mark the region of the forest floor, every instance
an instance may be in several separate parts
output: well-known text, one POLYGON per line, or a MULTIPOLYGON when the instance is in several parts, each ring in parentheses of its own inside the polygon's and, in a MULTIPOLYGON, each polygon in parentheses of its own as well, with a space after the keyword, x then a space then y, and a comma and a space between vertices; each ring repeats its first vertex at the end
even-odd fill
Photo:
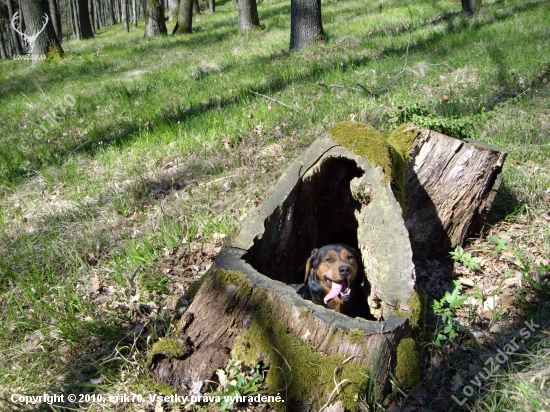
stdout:
MULTIPOLYGON (((486 0, 477 16, 466 19, 460 13, 460 2, 444 0, 391 1, 329 0, 323 3, 323 22, 328 42, 289 54, 290 8, 288 0, 265 0, 258 7, 262 31, 237 32, 237 9, 227 1, 220 1, 215 14, 195 15, 192 35, 143 38, 143 20, 127 34, 121 24, 100 29, 93 40, 64 42, 65 60, 33 66, 22 60, 0 61, 0 314, 0 410, 177 411, 192 407, 149 397, 169 390, 151 381, 146 368, 147 352, 155 342, 168 335, 183 305, 183 293, 208 270, 226 237, 271 190, 281 173, 321 132, 340 120, 364 121, 381 130, 390 130, 406 120, 458 137, 471 137, 494 145, 508 153, 500 191, 482 233, 469 239, 461 256, 418 263, 418 285, 428 293, 430 310, 426 335, 419 343, 423 368, 422 383, 407 392, 397 386, 384 400, 366 393, 361 410, 416 411, 466 410, 483 411, 550 411, 550 341, 546 325, 550 317, 550 31, 550 6, 547 0, 486 0), (78 394, 77 402, 23 404, 17 396, 46 394, 78 394), (486 373, 486 368, 514 338, 518 346, 496 370, 486 373), (459 299, 454 289, 467 299, 451 310, 450 322, 433 303, 459 299), (101 402, 98 397, 139 395, 143 400, 101 402)), ((224 374, 244 377, 243 390, 262 375, 257 370, 229 364, 224 374)), ((269 405, 243 406, 243 410, 269 410, 269 405)))

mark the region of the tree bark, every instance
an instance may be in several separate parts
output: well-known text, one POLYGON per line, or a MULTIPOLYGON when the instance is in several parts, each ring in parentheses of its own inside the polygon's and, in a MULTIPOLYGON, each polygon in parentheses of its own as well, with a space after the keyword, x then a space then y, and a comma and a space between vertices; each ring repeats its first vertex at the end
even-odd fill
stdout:
POLYGON ((407 203, 406 225, 409 231, 411 243, 416 258, 432 258, 448 256, 448 252, 464 242, 468 236, 478 231, 483 220, 491 207, 502 178, 501 172, 507 154, 498 149, 479 142, 470 140, 462 141, 428 129, 418 128, 419 132, 412 149, 405 190, 407 203))
POLYGON ((168 0, 169 22, 172 23, 176 23, 178 20, 178 12, 179 0, 168 0))
POLYGON ((90 18, 90 14, 88 8, 88 0, 78 0, 78 8, 77 6, 78 14, 78 23, 80 31, 80 39, 82 40, 89 39, 94 37, 94 32, 91 23, 90 18))
POLYGON ((128 8, 128 0, 122 0, 121 5, 122 15, 122 19, 124 23, 125 32, 128 33, 129 33, 129 27, 128 8))
POLYGON ((0 54, 2 59, 7 59, 8 56, 7 55, 5 44, 4 42, 3 29, 4 28, 0 27, 0 54))
POLYGON ((95 34, 95 24, 96 26, 95 19, 95 9, 93 0, 87 0, 88 12, 88 16, 90 23, 91 29, 93 34, 95 34))
POLYGON ((313 42, 324 41, 325 36, 322 25, 321 0, 291 0, 291 21, 290 50, 300 49, 306 47, 313 42))
POLYGON ((475 5, 476 1, 474 0, 462 0, 462 10, 463 14, 468 15, 473 15, 475 11, 475 5))
POLYGON ((115 16, 114 5, 114 0, 105 0, 107 1, 109 16, 110 24, 113 25, 117 23, 115 16))
MULTIPOLYGON (((7 0, 8 11, 10 23, 10 32, 15 50, 16 54, 21 55, 23 55, 23 51, 21 43, 19 36, 13 28, 11 24, 13 17, 14 14, 12 0, 7 0)), ((18 27, 22 27, 21 23, 18 27)), ((20 15, 22 14, 21 12, 20 15)))
POLYGON ((59 42, 61 43, 62 41, 62 32, 60 15, 59 8, 58 4, 56 0, 49 0, 49 1, 50 19, 51 17, 53 27, 59 42))
POLYGON ((214 14, 215 12, 215 0, 209 0, 209 10, 210 14, 214 14))
POLYGON ((255 28, 259 28, 260 26, 256 0, 240 0, 238 4, 238 27, 239 31, 247 31, 255 28))
POLYGON ((21 0, 21 9, 24 16, 26 32, 28 36, 37 36, 32 43, 33 65, 37 63, 39 58, 44 55, 46 59, 54 59, 63 57, 63 50, 58 40, 51 20, 45 25, 45 29, 38 35, 38 34, 44 27, 44 15, 48 14, 48 4, 47 0, 42 0, 39 2, 32 0, 21 0))
POLYGON ((200 6, 199 5, 198 0, 192 0, 192 13, 193 15, 197 14, 201 14, 200 10, 200 6))
MULTIPOLYGON (((266 383, 270 392, 285 388, 283 399, 287 410, 300 410, 299 401, 310 400, 309 410, 319 410, 327 399, 362 397, 364 393, 345 393, 332 398, 335 369, 342 368, 342 376, 354 383, 355 391, 362 386, 356 376, 368 374, 383 393, 391 387, 389 377, 396 363, 395 349, 402 338, 416 331, 422 333, 426 307, 420 293, 415 292, 415 270, 412 260, 415 247, 430 253, 463 241, 479 216, 490 207, 500 181, 500 173, 506 155, 497 149, 475 142, 465 142, 409 124, 402 125, 387 138, 370 126, 344 121, 334 126, 285 171, 269 196, 243 220, 241 226, 204 277, 196 295, 182 317, 171 342, 176 354, 153 347, 149 369, 155 378, 177 388, 178 394, 185 395, 213 379, 215 369, 223 368, 233 356, 249 365, 261 363, 269 367, 266 383), (346 243, 358 250, 363 264, 363 284, 356 302, 357 309, 368 311, 352 318, 301 298, 290 285, 303 282, 306 262, 312 248, 331 243, 346 243), (353 361, 329 366, 329 359, 347 359, 353 361), (446 244, 441 237, 453 240, 446 244)), ((347 409, 356 409, 358 405, 346 404, 347 409)))
POLYGON ((146 17, 145 36, 156 36, 163 35, 167 34, 167 30, 164 17, 164 12, 162 4, 159 0, 150 0, 146 17))
POLYGON ((173 35, 174 34, 192 33, 192 0, 180 0, 178 11, 178 21, 173 31, 173 35))

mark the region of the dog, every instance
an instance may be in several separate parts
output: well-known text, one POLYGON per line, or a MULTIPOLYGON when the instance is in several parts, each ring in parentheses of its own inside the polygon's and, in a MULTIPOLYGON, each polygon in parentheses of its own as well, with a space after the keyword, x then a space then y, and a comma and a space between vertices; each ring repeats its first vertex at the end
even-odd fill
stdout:
POLYGON ((298 287, 297 292, 303 298, 345 314, 352 315, 354 311, 353 304, 355 293, 358 288, 360 264, 359 254, 351 247, 345 244, 331 244, 313 250, 306 263, 304 284, 298 287))

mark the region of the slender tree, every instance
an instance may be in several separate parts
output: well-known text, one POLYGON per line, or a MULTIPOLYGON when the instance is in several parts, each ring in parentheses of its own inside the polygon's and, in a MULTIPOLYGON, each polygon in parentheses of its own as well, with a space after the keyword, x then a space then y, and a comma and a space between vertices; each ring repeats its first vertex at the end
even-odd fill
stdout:
POLYGON ((198 0, 192 0, 192 14, 201 14, 200 10, 200 6, 199 5, 198 0))
POLYGON ((88 10, 90 25, 91 23, 92 32, 95 33, 95 20, 94 5, 93 0, 87 0, 88 6, 88 10))
POLYGON ((190 33, 192 32, 192 0, 180 0, 178 8, 178 20, 176 26, 174 27, 173 34, 177 34, 190 33))
POLYGON ((60 12, 57 0, 48 0, 50 13, 50 17, 57 37, 60 43, 61 41, 62 43, 62 30, 60 12))
POLYGON ((122 20, 124 23, 125 32, 128 33, 129 33, 129 27, 128 8, 128 0, 122 0, 121 2, 122 20))
POLYGON ((215 0, 208 0, 209 6, 209 10, 210 14, 214 14, 215 12, 215 0))
POLYGON ((94 32, 91 23, 90 18, 90 14, 88 8, 88 0, 78 0, 77 11, 78 9, 78 23, 80 30, 80 38, 81 40, 93 38, 94 36, 94 32))
POLYGON ((256 0, 239 0, 238 5, 238 29, 241 31, 247 31, 256 28, 260 27, 256 0))
MULTIPOLYGON (((11 24, 9 26, 10 33, 12 38, 12 42, 15 49, 16 54, 21 55, 23 54, 22 46, 20 40, 20 39, 17 33, 11 24)), ((13 19, 14 14, 12 0, 7 0, 8 11, 10 23, 13 19)), ((19 27, 22 27, 21 23, 19 27)))
POLYGON ((163 35, 167 34, 167 30, 165 22, 164 13, 164 9, 161 1, 157 0, 150 0, 146 17, 145 32, 145 36, 156 36, 163 35))
POLYGON ((470 16, 477 12, 481 9, 481 0, 461 0, 462 4, 462 11, 464 15, 470 16))
POLYGON ((4 41, 3 30, 3 23, 0 27, 0 50, 1 58, 3 59, 7 59, 8 56, 7 55, 6 49, 4 41))
POLYGON ((48 0, 43 0, 39 1, 33 0, 21 0, 21 10, 24 17, 27 36, 33 37, 32 45, 33 65, 37 64, 39 56, 44 56, 48 59, 62 58, 64 53, 55 33, 52 22, 48 18, 46 23, 45 15, 49 15, 48 4, 48 0))
POLYGON ((301 49, 316 41, 324 41, 325 36, 322 25, 321 0, 291 0, 291 22, 290 45, 290 50, 301 49))

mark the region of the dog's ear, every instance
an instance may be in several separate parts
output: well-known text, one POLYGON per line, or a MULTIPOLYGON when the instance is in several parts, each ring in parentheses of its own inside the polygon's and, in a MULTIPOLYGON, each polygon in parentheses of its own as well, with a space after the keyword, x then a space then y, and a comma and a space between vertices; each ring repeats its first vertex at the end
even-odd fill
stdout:
POLYGON ((305 273, 304 284, 307 284, 308 277, 312 269, 316 270, 317 268, 318 263, 317 261, 319 248, 318 250, 317 248, 312 250, 311 255, 308 259, 306 264, 305 273))

